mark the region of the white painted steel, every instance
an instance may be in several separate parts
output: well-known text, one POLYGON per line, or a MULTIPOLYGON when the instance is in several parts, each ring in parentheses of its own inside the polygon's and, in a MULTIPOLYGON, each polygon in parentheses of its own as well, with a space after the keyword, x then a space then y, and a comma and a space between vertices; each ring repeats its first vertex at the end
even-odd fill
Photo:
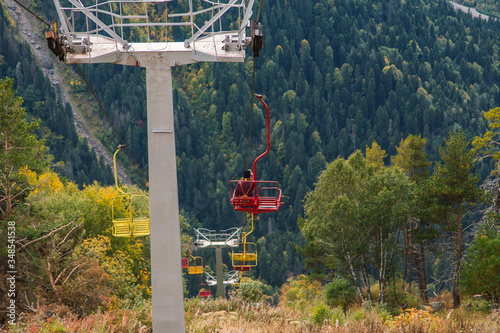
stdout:
MULTIPOLYGON (((222 248, 220 247, 216 247, 216 276, 220 277, 222 276, 223 277, 224 276, 223 271, 222 252, 222 248)), ((217 283, 216 298, 225 298, 224 278, 220 279, 221 278, 217 279, 217 283)))
MULTIPOLYGON (((149 177, 151 248, 151 266, 153 326, 153 332, 185 332, 181 259, 181 247, 176 163, 175 142, 175 133, 154 133, 148 130, 149 177)), ((157 128, 174 128, 171 67, 150 67, 146 69, 148 129, 157 128)))

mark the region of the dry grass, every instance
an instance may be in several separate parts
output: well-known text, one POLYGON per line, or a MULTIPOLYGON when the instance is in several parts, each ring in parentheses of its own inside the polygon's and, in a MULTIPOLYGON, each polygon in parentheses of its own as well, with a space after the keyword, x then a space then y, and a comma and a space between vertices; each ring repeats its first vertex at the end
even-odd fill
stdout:
POLYGON ((190 314, 186 326, 187 332, 194 333, 210 332, 229 333, 286 332, 351 333, 394 333, 398 332, 413 333, 438 333, 479 332, 500 333, 500 312, 487 315, 465 309, 451 311, 447 310, 441 313, 433 314, 423 310, 411 309, 397 316, 390 316, 376 308, 366 309, 359 307, 349 310, 342 319, 336 318, 326 319, 321 325, 313 324, 312 313, 295 310, 283 306, 255 305, 248 304, 237 306, 235 302, 220 300, 214 301, 206 300, 197 304, 196 311, 190 314))
POLYGON ((144 304, 140 307, 136 307, 129 309, 118 309, 104 312, 100 312, 80 318, 69 312, 63 316, 59 316, 50 312, 42 308, 35 314, 21 316, 14 326, 0 330, 0 332, 25 333, 51 332, 62 333, 70 332, 85 333, 93 332, 106 333, 123 333, 127 332, 134 333, 144 333, 151 332, 151 308, 149 304, 144 304))
MULTIPOLYGON (((246 302, 239 298, 226 299, 201 299, 197 298, 185 301, 186 317, 186 332, 193 333, 268 333, 296 333, 300 332, 323 333, 437 333, 479 332, 500 333, 500 309, 492 312, 477 311, 466 307, 455 310, 447 309, 434 315, 423 310, 411 309, 393 317, 385 310, 377 307, 365 308, 356 306, 344 313, 339 309, 333 309, 321 324, 314 324, 314 307, 305 310, 295 309, 284 305, 274 306, 263 303, 254 304, 246 302)), ((101 333, 124 332, 142 333, 151 332, 151 311, 150 304, 143 305, 129 309, 119 309, 102 312, 79 318, 70 313, 60 316, 42 311, 36 314, 23 317, 16 326, 3 332, 23 333, 38 332, 97 332, 101 333)))

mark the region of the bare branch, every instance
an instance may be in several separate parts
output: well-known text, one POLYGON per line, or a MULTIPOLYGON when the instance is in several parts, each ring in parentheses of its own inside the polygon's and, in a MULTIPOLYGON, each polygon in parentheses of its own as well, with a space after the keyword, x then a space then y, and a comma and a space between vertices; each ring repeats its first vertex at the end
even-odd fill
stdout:
POLYGON ((47 238, 51 236, 55 233, 63 229, 72 224, 76 221, 78 217, 77 217, 70 222, 69 223, 58 228, 53 230, 46 235, 31 241, 25 244, 21 244, 21 247, 22 249, 33 243, 37 242, 43 239, 47 238))
POLYGON ((35 309, 32 301, 30 306, 30 303, 27 296, 26 292, 25 290, 24 295, 26 303, 22 305, 25 305, 23 306, 30 310, 34 313, 37 313, 39 309, 39 303, 37 299, 37 306, 35 309))
POLYGON ((78 268, 88 263, 88 261, 85 261, 85 262, 74 267, 73 269, 68 275, 62 284, 63 285, 67 282, 70 277, 75 271, 78 268))
POLYGON ((60 247, 66 240, 72 232, 81 226, 83 222, 80 222, 69 231, 64 238, 56 247, 56 249, 59 249, 60 247))

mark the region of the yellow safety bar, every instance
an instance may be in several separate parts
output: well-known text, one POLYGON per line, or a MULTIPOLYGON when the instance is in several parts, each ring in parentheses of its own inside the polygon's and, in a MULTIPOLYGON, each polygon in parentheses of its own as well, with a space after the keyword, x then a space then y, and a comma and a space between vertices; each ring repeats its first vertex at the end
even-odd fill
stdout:
POLYGON ((239 270, 246 270, 252 267, 257 266, 257 249, 255 243, 247 242, 247 237, 253 232, 254 228, 254 215, 252 212, 251 219, 251 229, 249 233, 242 232, 242 238, 243 252, 236 253, 232 250, 232 264, 234 269, 239 270), (255 251, 253 252, 248 250, 250 244, 255 251))
POLYGON ((203 265, 203 261, 202 257, 192 255, 190 250, 190 246, 192 239, 193 238, 191 238, 188 243, 188 254, 194 264, 193 266, 192 266, 188 264, 188 274, 202 274, 204 269, 203 265))
POLYGON ((133 203, 137 204, 141 200, 146 200, 149 208, 149 197, 143 194, 132 194, 130 195, 123 191, 123 189, 118 186, 117 171, 116 156, 123 146, 124 145, 120 145, 114 154, 113 158, 115 183, 116 188, 119 193, 112 199, 112 220, 113 224, 112 233, 114 237, 132 237, 145 236, 150 234, 150 217, 136 217, 133 208, 133 203), (121 201, 125 201, 126 217, 115 217, 117 209, 121 201))

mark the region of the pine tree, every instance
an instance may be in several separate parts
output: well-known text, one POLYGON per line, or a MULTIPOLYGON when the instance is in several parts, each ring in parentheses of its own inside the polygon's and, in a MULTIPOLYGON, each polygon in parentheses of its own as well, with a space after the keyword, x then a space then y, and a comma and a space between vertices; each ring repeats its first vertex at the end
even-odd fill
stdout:
POLYGON ((0 212, 3 218, 8 218, 14 211, 15 206, 21 202, 22 198, 28 194, 30 187, 27 181, 24 170, 29 170, 37 172, 43 171, 50 163, 51 157, 48 153, 48 149, 44 144, 44 140, 38 140, 35 132, 38 128, 40 122, 36 121, 29 123, 26 119, 26 112, 21 106, 23 102, 22 98, 17 96, 13 88, 14 81, 11 79, 0 80, 0 197, 0 212))
POLYGON ((450 239, 455 258, 453 277, 453 287, 452 291, 454 307, 460 306, 460 294, 459 290, 460 278, 460 274, 462 265, 464 245, 463 234, 463 218, 473 205, 479 201, 481 194, 481 190, 477 187, 478 177, 473 175, 475 163, 475 151, 471 150, 463 132, 459 131, 451 134, 445 142, 445 146, 440 148, 440 152, 442 163, 437 165, 434 173, 430 180, 430 190, 435 198, 435 209, 436 223, 440 224, 450 239))
MULTIPOLYGON (((427 160, 427 156, 424 150, 427 140, 421 136, 409 135, 407 138, 401 141, 400 145, 396 147, 397 155, 391 157, 391 161, 397 166, 404 170, 410 180, 418 186, 427 178, 428 174, 427 168, 431 165, 427 160)), ((422 226, 420 222, 420 216, 414 216, 409 219, 403 229, 404 233, 404 278, 405 282, 409 276, 408 267, 411 256, 414 260, 420 295, 423 302, 428 302, 426 283, 424 239, 419 238, 420 242, 416 242, 415 235, 422 232, 422 226)))

